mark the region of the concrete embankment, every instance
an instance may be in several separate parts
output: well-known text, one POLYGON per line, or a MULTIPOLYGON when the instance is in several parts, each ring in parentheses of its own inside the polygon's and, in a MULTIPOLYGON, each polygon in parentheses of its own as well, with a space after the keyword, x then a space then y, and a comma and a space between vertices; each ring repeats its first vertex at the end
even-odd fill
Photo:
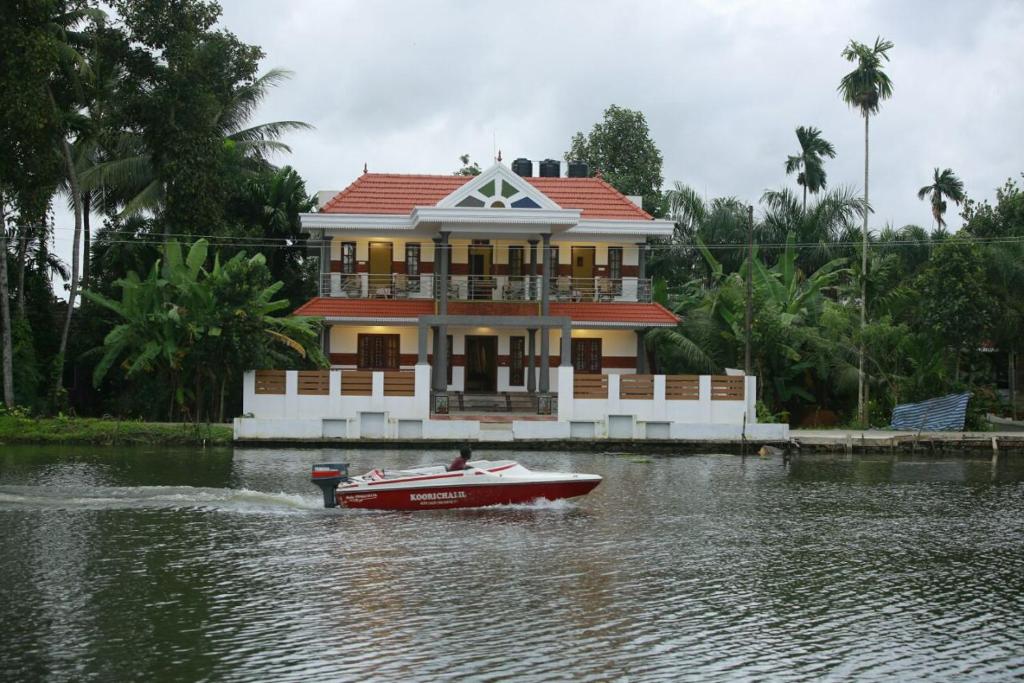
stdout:
MULTIPOLYGON (((1024 451, 1024 432, 902 432, 882 430, 833 430, 791 430, 789 441, 752 440, 677 440, 571 439, 524 441, 474 441, 470 444, 477 450, 627 452, 670 454, 725 453, 755 455, 763 447, 789 452, 906 453, 990 453, 994 451, 1024 451)), ((235 440, 235 446, 252 447, 308 447, 410 449, 450 449, 459 447, 464 441, 457 439, 429 439, 407 440, 386 439, 332 440, 242 440, 235 440)))

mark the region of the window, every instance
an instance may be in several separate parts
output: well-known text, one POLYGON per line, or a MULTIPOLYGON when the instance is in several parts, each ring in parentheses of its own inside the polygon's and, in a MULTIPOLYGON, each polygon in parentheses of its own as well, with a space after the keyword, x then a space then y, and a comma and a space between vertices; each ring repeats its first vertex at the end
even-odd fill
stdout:
POLYGON ((523 276, 524 251, 522 246, 510 246, 508 254, 508 276, 518 278, 523 276))
POLYGON ((354 274, 356 271, 356 244, 353 242, 346 242, 341 244, 341 273, 346 274, 354 274))
POLYGON ((552 274, 557 276, 559 268, 559 247, 555 246, 549 247, 551 255, 552 274))
POLYGON ((610 278, 612 290, 615 294, 621 294, 622 290, 622 277, 623 247, 609 247, 608 252, 609 278, 610 278))
POLYGON ((398 334, 359 334, 357 338, 358 354, 358 369, 363 370, 396 370, 400 368, 400 338, 398 334))
POLYGON ((416 292, 420 292, 420 244, 416 243, 406 244, 405 255, 405 265, 409 291, 416 292))
POLYGON ((510 339, 510 356, 509 369, 510 377, 509 382, 510 386, 524 386, 524 366, 525 344, 525 337, 521 336, 512 336, 510 339))
POLYGON ((601 339, 572 339, 571 344, 572 364, 574 368, 575 372, 582 374, 601 374, 602 369, 601 346, 601 339))

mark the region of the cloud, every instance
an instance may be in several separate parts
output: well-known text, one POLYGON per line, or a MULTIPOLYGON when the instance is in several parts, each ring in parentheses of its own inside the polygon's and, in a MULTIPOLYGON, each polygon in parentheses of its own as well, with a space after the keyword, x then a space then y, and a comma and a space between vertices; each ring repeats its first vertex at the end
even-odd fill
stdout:
MULTIPOLYGON (((312 0, 285 3, 262 0, 224 0, 224 25, 245 41, 263 46, 266 66, 292 69, 296 77, 274 91, 257 115, 258 120, 299 119, 315 124, 317 130, 288 136, 294 153, 278 161, 296 166, 311 189, 340 189, 356 178, 365 161, 373 171, 447 173, 458 167, 458 155, 467 153, 487 167, 497 145, 506 159, 562 157, 574 132, 589 129, 611 103, 644 111, 664 159, 665 182, 683 181, 712 196, 730 195, 755 204, 765 189, 796 184, 782 172, 786 156, 796 151, 795 127, 816 125, 837 148, 838 158, 827 165, 829 185, 863 186, 863 120, 838 99, 835 86, 850 66, 839 54, 850 38, 871 42, 879 34, 896 42, 888 68, 896 92, 871 122, 871 199, 876 211, 871 225, 918 223, 930 228, 930 209, 914 195, 936 166, 954 168, 974 198, 990 198, 1006 178, 1024 172, 1024 93, 1018 71, 1024 60, 1024 4, 1013 2, 646 2, 561 1, 473 2, 457 0, 422 2, 312 0)), ((959 228, 959 216, 949 216, 950 228, 959 228)), ((66 246, 71 236, 57 232, 66 246)))

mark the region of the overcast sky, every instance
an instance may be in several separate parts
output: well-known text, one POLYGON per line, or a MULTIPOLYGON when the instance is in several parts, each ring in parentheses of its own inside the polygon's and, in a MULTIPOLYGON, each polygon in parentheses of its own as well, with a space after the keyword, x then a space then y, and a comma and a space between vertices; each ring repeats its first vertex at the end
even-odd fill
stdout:
MULTIPOLYGON (((266 51, 263 68, 289 68, 296 75, 270 95, 256 121, 300 119, 317 128, 287 137, 294 153, 276 160, 297 167, 311 191, 343 188, 357 177, 365 163, 374 172, 451 173, 465 152, 486 168, 493 160, 495 140, 505 159, 562 157, 574 132, 589 130, 610 103, 642 111, 663 157, 666 188, 678 180, 712 196, 731 195, 755 204, 764 190, 796 185, 783 171, 785 157, 798 151, 794 130, 799 125, 817 126, 839 154, 826 165, 829 186, 863 187, 863 120, 839 99, 835 87, 851 66, 839 54, 850 38, 871 43, 878 34, 895 42, 887 69, 896 91, 871 121, 871 173, 872 225, 917 223, 931 229, 930 209, 915 192, 930 181, 933 167, 951 167, 963 180, 971 198, 994 198, 994 188, 1024 170, 1024 2, 744 2, 456 1, 223 0, 223 26, 266 51)), ((68 257, 70 234, 58 229, 61 253, 68 257)), ((947 215, 950 229, 960 228, 959 212, 952 206, 947 215)))

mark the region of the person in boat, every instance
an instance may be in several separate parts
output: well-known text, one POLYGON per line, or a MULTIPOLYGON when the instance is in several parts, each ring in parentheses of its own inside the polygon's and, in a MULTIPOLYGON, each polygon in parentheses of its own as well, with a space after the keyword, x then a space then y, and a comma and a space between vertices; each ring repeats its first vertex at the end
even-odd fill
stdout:
POLYGON ((449 471, 465 470, 472 453, 471 448, 467 445, 465 445, 460 448, 460 452, 452 461, 448 468, 449 471))

